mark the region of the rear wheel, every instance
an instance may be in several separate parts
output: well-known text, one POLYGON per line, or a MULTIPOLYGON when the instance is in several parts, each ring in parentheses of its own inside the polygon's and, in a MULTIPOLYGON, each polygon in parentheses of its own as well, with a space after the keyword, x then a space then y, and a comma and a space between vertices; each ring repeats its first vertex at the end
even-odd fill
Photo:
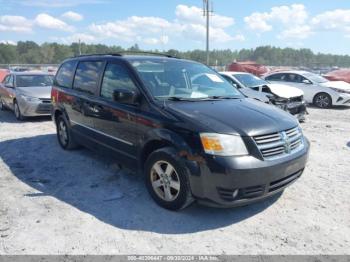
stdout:
POLYGON ((315 106, 319 107, 320 108, 328 108, 332 106, 332 101, 331 96, 326 93, 320 93, 316 95, 315 96, 313 102, 315 106))
POLYGON ((74 149, 78 147, 77 143, 75 142, 73 137, 71 133, 70 127, 69 127, 67 119, 62 115, 61 115, 57 117, 56 123, 57 135, 58 141, 60 145, 63 149, 68 150, 74 149))
POLYGON ((150 155, 145 164, 145 178, 146 186, 151 196, 157 204, 167 209, 174 210, 178 210, 184 208, 193 202, 193 200, 188 179, 188 172, 181 159, 176 154, 175 149, 168 147, 157 150, 150 155))
POLYGON ((14 113, 17 120, 22 121, 24 120, 24 117, 21 112, 18 104, 17 101, 14 101, 14 113))

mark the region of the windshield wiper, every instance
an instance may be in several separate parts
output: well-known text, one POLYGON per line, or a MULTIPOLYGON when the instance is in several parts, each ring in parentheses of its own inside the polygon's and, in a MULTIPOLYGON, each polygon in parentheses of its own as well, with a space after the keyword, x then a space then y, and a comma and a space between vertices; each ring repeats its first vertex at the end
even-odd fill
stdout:
POLYGON ((210 96, 205 99, 238 99, 241 97, 226 96, 210 96))
POLYGON ((172 101, 195 101, 195 99, 187 98, 172 96, 173 97, 168 97, 165 99, 172 101))

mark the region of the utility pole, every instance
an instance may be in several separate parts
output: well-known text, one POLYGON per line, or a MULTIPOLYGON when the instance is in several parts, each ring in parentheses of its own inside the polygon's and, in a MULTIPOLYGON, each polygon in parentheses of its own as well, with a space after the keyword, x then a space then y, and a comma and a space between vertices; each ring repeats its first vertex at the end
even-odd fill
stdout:
POLYGON ((213 12, 213 7, 210 8, 210 0, 203 0, 203 16, 207 17, 206 18, 206 62, 209 67, 210 60, 209 53, 209 39, 210 31, 209 33, 210 23, 210 19, 209 19, 213 12))
POLYGON ((79 55, 83 54, 81 52, 81 40, 79 38, 79 55))

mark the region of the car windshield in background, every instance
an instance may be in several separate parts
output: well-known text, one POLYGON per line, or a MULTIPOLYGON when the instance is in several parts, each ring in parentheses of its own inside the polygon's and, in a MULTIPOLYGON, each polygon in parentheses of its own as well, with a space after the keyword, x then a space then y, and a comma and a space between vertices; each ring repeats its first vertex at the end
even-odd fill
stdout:
POLYGON ((304 76, 313 82, 318 83, 324 83, 330 81, 325 78, 319 75, 318 75, 311 73, 305 73, 304 76))
POLYGON ((234 77, 241 83, 246 87, 250 87, 248 88, 264 85, 268 83, 265 80, 261 79, 260 78, 250 74, 234 74, 234 77))
POLYGON ((130 62, 137 71, 147 87, 155 98, 160 100, 173 99, 179 99, 198 100, 212 98, 216 99, 227 98, 241 98, 243 97, 240 92, 231 85, 223 78, 214 71, 204 65, 197 63, 188 62, 165 59, 164 60, 156 59, 132 59, 130 62))
POLYGON ((24 87, 51 86, 53 82, 53 76, 49 75, 17 75, 16 78, 16 86, 19 87, 24 87))

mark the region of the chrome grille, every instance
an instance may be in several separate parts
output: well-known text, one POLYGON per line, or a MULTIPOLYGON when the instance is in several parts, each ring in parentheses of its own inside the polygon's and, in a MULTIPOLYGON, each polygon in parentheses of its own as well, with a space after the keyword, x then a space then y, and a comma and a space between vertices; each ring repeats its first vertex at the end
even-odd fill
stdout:
POLYGON ((264 159, 274 159, 286 156, 296 152, 302 149, 304 145, 303 140, 303 136, 300 127, 295 127, 295 128, 280 132, 265 135, 257 136, 253 137, 256 144, 264 159))

